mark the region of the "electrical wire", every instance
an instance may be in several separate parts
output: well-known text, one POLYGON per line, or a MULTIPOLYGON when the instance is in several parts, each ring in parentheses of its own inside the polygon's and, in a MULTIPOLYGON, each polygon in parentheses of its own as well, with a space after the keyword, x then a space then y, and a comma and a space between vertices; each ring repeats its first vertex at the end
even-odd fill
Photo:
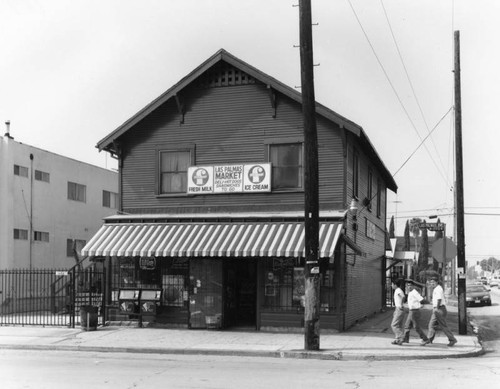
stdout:
POLYGON ((453 110, 453 107, 450 107, 446 113, 445 113, 434 127, 429 133, 421 142, 417 147, 403 163, 396 171, 392 176, 394 177, 406 164, 413 156, 424 143, 427 138, 431 136, 431 135, 442 121, 449 113, 449 112, 453 110))
MULTIPOLYGON (((366 31, 362 24, 352 3, 351 0, 347 0, 361 29, 375 57, 395 95, 399 103, 411 125, 414 130, 420 139, 422 140, 422 136, 421 136, 416 127, 401 99, 397 91, 379 57, 373 45, 370 40, 366 31)), ((447 180, 443 173, 439 168, 436 163, 432 155, 426 147, 425 147, 430 157, 439 173, 446 183, 447 180)), ((422 141, 421 144, 424 142, 422 141)))
MULTIPOLYGON (((420 115, 426 128, 429 134, 430 130, 421 105, 416 93, 415 89, 404 60, 398 43, 393 29, 386 9, 384 5, 383 0, 380 0, 381 5, 392 37, 397 52, 411 90, 417 106, 419 110, 420 115)), ((432 137, 430 139, 440 163, 443 171, 447 171, 446 170, 443 163, 438 149, 432 137)), ((448 178, 447 183, 448 185, 448 178)))

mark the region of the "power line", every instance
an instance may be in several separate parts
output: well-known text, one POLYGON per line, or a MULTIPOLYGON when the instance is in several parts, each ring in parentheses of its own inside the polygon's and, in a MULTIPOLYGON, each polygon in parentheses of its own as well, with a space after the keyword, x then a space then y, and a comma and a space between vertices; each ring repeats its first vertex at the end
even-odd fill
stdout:
MULTIPOLYGON (((412 127, 418 136, 422 141, 420 145, 424 144, 422 138, 415 125, 403 103, 391 80, 376 51, 368 36, 368 35, 361 22, 352 4, 351 0, 347 0, 361 29, 375 57, 395 95, 412 127)), ((429 151, 426 146, 425 146, 430 158, 433 162, 436 168, 446 183, 447 180, 443 173, 439 168, 436 163, 432 155, 429 151)), ((406 163, 408 160, 404 162, 406 163)))
MULTIPOLYGON (((381 5, 394 43, 403 68, 408 82, 422 119, 424 123, 428 133, 430 134, 430 130, 424 114, 419 100, 416 93, 404 60, 400 49, 385 7, 383 1, 384 0, 380 0, 381 5)), ((431 136, 431 141, 433 145, 437 155, 443 171, 446 171, 435 143, 431 136)), ((447 185, 448 183, 447 179, 446 181, 447 185)))
MULTIPOLYGON (((443 116, 429 133, 421 142, 417 147, 404 162, 400 167, 392 176, 394 177, 406 164, 413 156, 424 143, 426 139, 430 136, 442 121, 449 113, 453 108, 454 107, 450 107, 446 113, 443 116)), ((445 181, 446 183, 446 178, 445 181)))

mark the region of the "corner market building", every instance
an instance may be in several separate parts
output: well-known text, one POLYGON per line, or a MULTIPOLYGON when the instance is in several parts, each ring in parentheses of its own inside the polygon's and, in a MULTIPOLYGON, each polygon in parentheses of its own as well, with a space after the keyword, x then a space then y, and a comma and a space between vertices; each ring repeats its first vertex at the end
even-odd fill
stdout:
MULTIPOLYGON (((110 320, 126 320, 137 316, 124 308, 123 299, 127 291, 156 291, 155 309, 143 315, 143 319, 163 326, 197 328, 237 328, 298 331, 303 330, 304 250, 303 130, 300 93, 221 49, 151 103, 98 143, 97 148, 110 152, 119 162, 119 214, 106 218, 102 227, 81 251, 83 255, 102 260, 108 275, 106 317, 110 320)), ((386 192, 398 190, 396 184, 361 127, 317 103, 320 221, 321 329, 343 330, 385 306, 386 192), (358 213, 348 210, 352 200, 359 203, 358 213)))

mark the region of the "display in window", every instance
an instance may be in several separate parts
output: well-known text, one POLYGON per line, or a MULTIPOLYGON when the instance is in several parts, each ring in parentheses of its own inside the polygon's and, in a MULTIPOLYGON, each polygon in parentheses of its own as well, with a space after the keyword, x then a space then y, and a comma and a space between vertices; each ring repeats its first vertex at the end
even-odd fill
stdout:
POLYGON ((294 276, 293 299, 293 305, 298 306, 305 307, 305 281, 304 268, 294 268, 294 276))
POLYGON ((185 277, 182 275, 163 275, 163 281, 162 285, 163 291, 163 304, 167 306, 183 306, 185 298, 188 295, 185 293, 184 282, 185 277))

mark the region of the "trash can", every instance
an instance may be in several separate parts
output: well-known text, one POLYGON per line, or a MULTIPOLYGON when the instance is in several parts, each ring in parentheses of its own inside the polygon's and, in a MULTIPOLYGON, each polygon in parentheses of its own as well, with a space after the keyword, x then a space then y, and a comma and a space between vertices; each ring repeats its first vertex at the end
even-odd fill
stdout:
POLYGON ((98 308, 90 305, 83 305, 80 309, 80 320, 82 329, 87 331, 96 330, 98 325, 98 308))

